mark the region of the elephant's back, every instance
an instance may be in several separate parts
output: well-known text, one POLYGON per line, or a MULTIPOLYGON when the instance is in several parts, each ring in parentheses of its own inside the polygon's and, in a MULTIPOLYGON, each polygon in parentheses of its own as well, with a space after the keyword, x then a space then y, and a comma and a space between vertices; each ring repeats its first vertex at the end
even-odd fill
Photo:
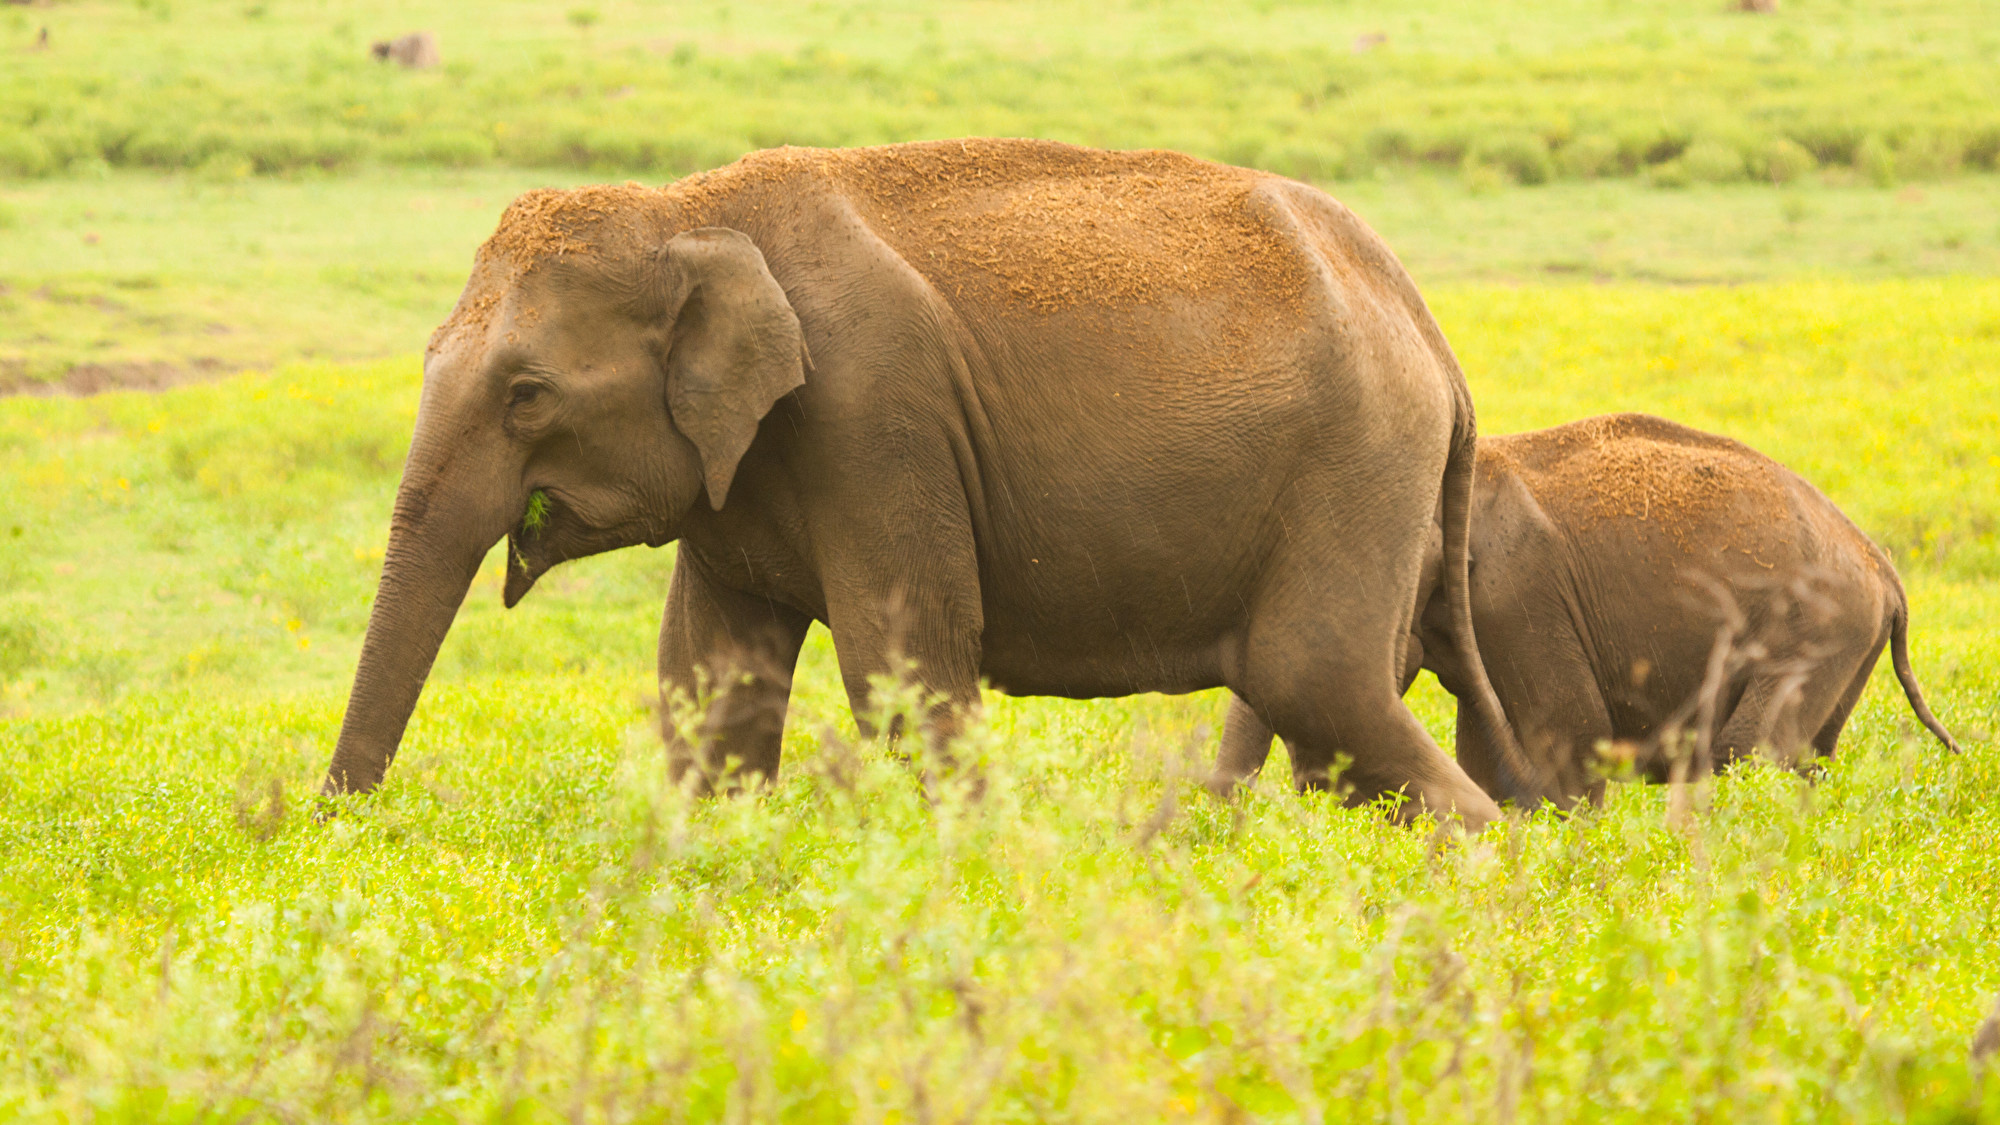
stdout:
POLYGON ((1793 517, 1791 498, 1780 466, 1737 442, 1644 414, 1618 414, 1590 418, 1539 431, 1480 439, 1480 466, 1485 472, 1508 471, 1521 478, 1553 520, 1577 533, 1615 524, 1616 534, 1653 532, 1695 551, 1721 531, 1761 529, 1793 517))
POLYGON ((1395 255, 1349 209, 1305 183, 1162 150, 1108 151, 1037 140, 969 138, 849 149, 781 148, 752 153, 732 165, 667 186, 683 226, 709 224, 750 229, 770 257, 824 257, 829 239, 849 248, 844 259, 875 268, 872 256, 892 259, 933 294, 944 320, 965 332, 974 368, 1104 374, 1119 371, 1144 383, 1153 401, 1207 404, 1212 398, 1254 408, 1289 405, 1304 422, 1366 414, 1371 403, 1421 394, 1464 413, 1464 382, 1436 324, 1395 255), (805 229, 771 217, 811 214, 805 229), (832 206, 801 207, 814 197, 832 206))
POLYGON ((770 190, 836 192, 850 201, 871 229, 938 290, 963 305, 968 297, 987 309, 1042 314, 1091 309, 1131 309, 1189 297, 1232 294, 1270 308, 1299 304, 1306 296, 1313 269, 1299 245, 1271 221, 1255 196, 1273 177, 1168 151, 1108 151, 1035 140, 969 138, 849 149, 780 148, 753 153, 730 166, 668 186, 667 192, 701 213, 714 210, 719 199, 770 190))
POLYGON ((953 392, 1015 447, 1037 447, 1038 437, 1110 444, 1122 455, 1213 459, 1274 479, 1312 461, 1329 464, 1372 452, 1356 442, 1381 442, 1442 456, 1453 422, 1465 414, 1463 381, 1415 287, 1374 233, 1330 197, 1296 181, 1165 151, 1114 152, 1032 140, 965 139, 840 150, 791 148, 756 152, 723 169, 668 186, 687 223, 735 225, 752 233, 789 289, 795 261, 824 262, 825 292, 852 292, 854 278, 898 275, 926 292, 910 313, 962 360, 967 382, 953 392))
POLYGON ((1718 578, 1755 571, 1774 578, 1810 567, 1823 574, 1850 577, 1875 569, 1877 551, 1827 496, 1788 468, 1740 442, 1646 414, 1616 414, 1585 419, 1545 430, 1480 439, 1481 474, 1510 473, 1520 478, 1547 513, 1585 553, 1640 549, 1655 558, 1671 558, 1684 573, 1695 569, 1718 578))

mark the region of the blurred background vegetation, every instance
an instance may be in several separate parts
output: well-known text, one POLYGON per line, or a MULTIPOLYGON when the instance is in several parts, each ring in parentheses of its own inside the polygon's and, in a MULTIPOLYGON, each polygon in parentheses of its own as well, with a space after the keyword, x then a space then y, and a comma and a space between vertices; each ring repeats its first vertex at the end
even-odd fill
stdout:
POLYGON ((1775 14, 1735 12, 1724 0, 1561 0, 1532 4, 1127 0, 1084 6, 1041 0, 640 4, 255 3, 243 0, 60 0, 0 11, 0 388, 152 386, 296 359, 373 359, 414 351, 454 298, 473 250, 509 198, 528 187, 630 177, 656 183, 775 143, 849 145, 970 134, 1032 135, 1112 147, 1165 146, 1324 183, 1382 231, 1422 283, 1541 280, 1736 281, 1830 274, 1871 277, 2000 272, 2000 23, 1982 0, 1787 0, 1775 14), (370 44, 419 30, 434 34, 442 64, 415 70, 373 58, 370 44))
POLYGON ((1797 0, 1766 16, 1732 12, 1721 3, 1573 0, 1534 4, 1260 2, 1238 5, 1142 0, 1083 5, 1041 0, 866 4, 843 0, 785 0, 756 4, 318 4, 149 0, 71 4, 9 15, 16 56, 1 89, 0 171, 27 177, 118 166, 195 170, 210 178, 346 169, 374 162, 425 167, 493 164, 673 176, 725 162, 749 149, 785 144, 853 145, 968 134, 1033 135, 1108 147, 1167 147, 1310 179, 1356 179, 1383 167, 1467 168, 1517 183, 1639 175, 1657 183, 1788 181, 1831 167, 1864 181, 1931 180, 2000 160, 2000 23, 1982 2, 1886 4, 1797 0), (368 44, 420 27, 436 34, 444 65, 414 72, 376 62, 368 44))

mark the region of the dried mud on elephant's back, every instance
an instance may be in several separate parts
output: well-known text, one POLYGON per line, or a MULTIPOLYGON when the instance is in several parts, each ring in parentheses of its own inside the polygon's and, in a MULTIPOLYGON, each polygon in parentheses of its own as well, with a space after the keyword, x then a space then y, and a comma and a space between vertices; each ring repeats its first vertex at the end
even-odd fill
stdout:
POLYGON ((840 188, 863 209, 869 224, 940 291, 955 297, 972 292, 1044 313, 1082 307, 1151 304, 1171 295, 1200 295, 1231 290, 1252 295, 1267 306, 1299 304, 1311 273, 1307 261, 1257 211, 1251 196, 1262 175, 1165 151, 1111 152, 1038 141, 967 139, 854 149, 777 149, 754 153, 725 168, 673 183, 665 194, 691 213, 708 213, 722 196, 773 182, 814 180, 840 188))
POLYGON ((945 291, 991 284, 1011 300, 1043 313, 1087 305, 1126 305, 1157 302, 1168 296, 1235 291, 1260 302, 1296 303, 1306 286, 1307 264, 1254 209, 1251 193, 1259 181, 1257 174, 1168 152, 1113 153, 1048 144, 963 141, 920 146, 894 160, 869 159, 866 151, 852 154, 842 174, 875 204, 902 254, 945 291))

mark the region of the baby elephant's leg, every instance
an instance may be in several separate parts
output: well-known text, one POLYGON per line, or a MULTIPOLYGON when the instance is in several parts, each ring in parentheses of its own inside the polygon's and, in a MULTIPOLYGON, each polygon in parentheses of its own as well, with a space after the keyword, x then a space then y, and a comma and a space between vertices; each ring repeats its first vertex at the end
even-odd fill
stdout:
POLYGON ((1822 655, 1813 660, 1776 660, 1756 667, 1731 713, 1719 725, 1713 740, 1712 763, 1718 771, 1764 747, 1784 766, 1805 765, 1808 745, 1824 741, 1827 754, 1866 682, 1866 674, 1874 661, 1874 653, 1849 651, 1822 655), (1830 723, 1831 737, 1821 737, 1830 723))
POLYGON ((1582 798, 1600 802, 1603 790, 1596 747, 1615 736, 1610 714, 1582 639, 1564 615, 1544 606, 1531 629, 1512 619, 1509 627, 1483 629, 1479 638, 1480 654, 1526 761, 1511 762, 1499 752, 1473 707, 1462 700, 1458 709, 1456 749, 1458 764, 1497 800, 1511 800, 1530 810, 1545 801, 1569 808, 1582 798))

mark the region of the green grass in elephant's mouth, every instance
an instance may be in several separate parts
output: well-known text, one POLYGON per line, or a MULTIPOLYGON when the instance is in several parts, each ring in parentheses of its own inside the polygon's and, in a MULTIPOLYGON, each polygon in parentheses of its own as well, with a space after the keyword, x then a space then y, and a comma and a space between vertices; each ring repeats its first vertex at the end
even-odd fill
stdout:
POLYGON ((541 530, 546 526, 551 504, 548 494, 544 490, 537 488, 530 493, 521 525, 522 532, 529 537, 538 536, 541 530))

